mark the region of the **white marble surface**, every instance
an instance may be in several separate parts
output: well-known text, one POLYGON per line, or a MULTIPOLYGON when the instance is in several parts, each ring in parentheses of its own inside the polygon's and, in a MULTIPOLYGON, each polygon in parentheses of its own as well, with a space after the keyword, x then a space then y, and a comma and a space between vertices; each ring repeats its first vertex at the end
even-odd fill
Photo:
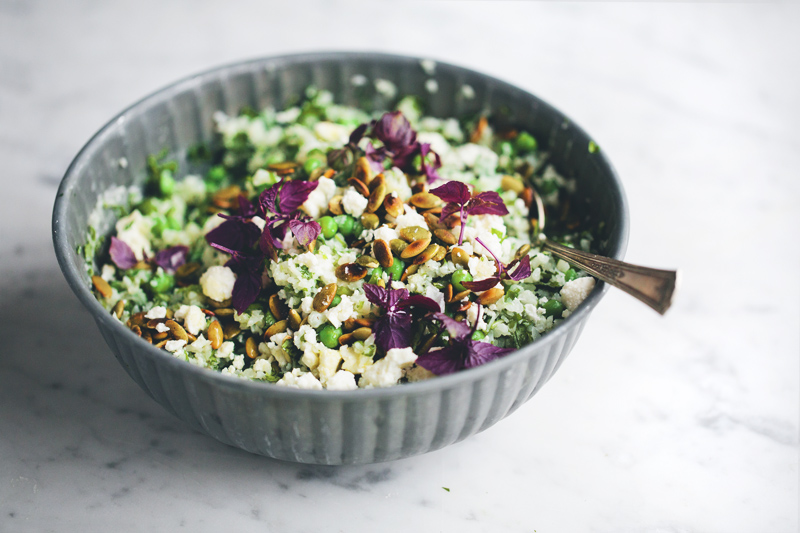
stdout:
POLYGON ((799 50, 800 8, 791 4, 559 4, 516 2, 317 3, 210 2, 0 0, 0 177, 5 197, 0 217, 0 531, 153 531, 157 530, 306 532, 437 531, 486 532, 794 532, 798 530, 798 397, 800 338, 800 248, 796 233, 800 225, 799 50), (162 410, 125 375, 60 274, 50 245, 49 222, 56 186, 71 158, 96 129, 125 105, 180 76, 239 58, 313 49, 370 49, 431 56, 482 70, 518 84, 558 106, 588 130, 615 163, 627 190, 632 215, 629 261, 682 269, 683 279, 674 309, 663 319, 623 294, 611 293, 601 303, 570 358, 542 392, 506 420, 473 439, 425 456, 368 467, 320 468, 279 463, 231 449, 194 432, 162 410))

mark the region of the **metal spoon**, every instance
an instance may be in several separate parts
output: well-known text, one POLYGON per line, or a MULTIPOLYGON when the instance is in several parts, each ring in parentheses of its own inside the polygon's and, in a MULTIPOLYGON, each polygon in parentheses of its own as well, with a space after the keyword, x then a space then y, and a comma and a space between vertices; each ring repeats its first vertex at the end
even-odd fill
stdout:
POLYGON ((545 212, 543 202, 537 191, 533 188, 533 198, 537 211, 539 238, 543 250, 549 251, 554 255, 587 272, 594 277, 622 290, 646 304, 663 315, 671 305, 677 277, 677 271, 648 268, 585 252, 564 246, 549 239, 543 234, 545 223, 545 212))

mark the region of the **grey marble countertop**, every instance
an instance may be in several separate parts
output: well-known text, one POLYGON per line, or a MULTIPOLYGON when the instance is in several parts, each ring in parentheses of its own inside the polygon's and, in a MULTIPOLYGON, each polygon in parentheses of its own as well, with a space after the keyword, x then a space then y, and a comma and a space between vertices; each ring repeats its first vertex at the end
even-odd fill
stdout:
POLYGON ((137 0, 120 2, 0 0, 0 178, 6 197, 0 215, 0 531, 165 531, 183 526, 190 531, 358 532, 377 531, 543 532, 796 532, 798 528, 798 439, 800 324, 800 208, 799 7, 795 4, 559 4, 516 2, 298 2, 288 3, 137 0), (252 456, 195 433, 156 404, 126 376, 59 272, 50 241, 50 215, 57 185, 70 160, 94 131, 123 107, 172 80, 207 67, 247 57, 323 49, 377 50, 432 57, 482 70, 526 88, 563 110, 589 131, 615 164, 626 188, 631 209, 630 262, 682 269, 682 282, 673 309, 663 318, 618 291, 606 295, 569 359, 540 393, 506 420, 467 441, 421 457, 372 466, 333 468, 298 466, 252 456))

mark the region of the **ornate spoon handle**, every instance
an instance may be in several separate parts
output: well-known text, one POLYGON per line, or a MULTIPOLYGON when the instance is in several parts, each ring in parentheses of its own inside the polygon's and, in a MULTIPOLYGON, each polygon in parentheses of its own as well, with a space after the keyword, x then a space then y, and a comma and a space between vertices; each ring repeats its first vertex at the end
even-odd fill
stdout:
POLYGON ((671 305, 677 277, 677 272, 673 270, 662 270, 634 265, 609 258, 573 249, 545 239, 543 243, 543 249, 548 250, 553 254, 582 269, 599 279, 630 294, 663 315, 671 305))

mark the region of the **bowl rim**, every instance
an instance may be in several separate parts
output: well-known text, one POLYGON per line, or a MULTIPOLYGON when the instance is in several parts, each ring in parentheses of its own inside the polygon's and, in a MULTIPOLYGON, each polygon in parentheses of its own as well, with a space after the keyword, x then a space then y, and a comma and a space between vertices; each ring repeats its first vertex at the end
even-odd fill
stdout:
MULTIPOLYGON (((101 127, 81 148, 66 170, 56 195, 52 219, 53 244, 59 265, 70 287, 96 321, 101 322, 140 348, 136 353, 151 360, 154 364, 166 365, 179 372, 186 372, 196 378, 227 390, 245 391, 269 397, 279 397, 343 402, 419 394, 455 388, 466 383, 478 381, 491 374, 498 374, 522 361, 543 353, 567 334, 569 330, 580 325, 598 303, 608 289, 607 283, 600 281, 583 303, 560 324, 532 343, 503 357, 480 366, 436 378, 384 388, 361 389, 342 391, 295 389, 227 375, 183 361, 143 340, 104 309, 91 292, 82 272, 69 259, 78 253, 69 247, 63 228, 70 203, 69 192, 75 187, 90 154, 101 145, 117 124, 125 121, 128 114, 142 107, 168 100, 176 93, 214 77, 225 71, 247 70, 256 64, 278 69, 284 64, 313 63, 319 61, 334 61, 345 62, 351 60, 413 62, 432 60, 438 65, 471 76, 481 77, 508 90, 520 92, 548 111, 554 111, 569 122, 569 127, 581 135, 593 139, 571 118, 530 92, 498 78, 474 70, 431 58, 374 52, 352 51, 307 52, 258 57, 223 64, 183 77, 148 94, 122 110, 101 127)), ((610 256, 620 260, 624 257, 629 235, 629 209, 624 189, 616 171, 602 149, 593 154, 608 171, 615 188, 614 193, 620 206, 620 222, 616 232, 617 247, 610 256)))

